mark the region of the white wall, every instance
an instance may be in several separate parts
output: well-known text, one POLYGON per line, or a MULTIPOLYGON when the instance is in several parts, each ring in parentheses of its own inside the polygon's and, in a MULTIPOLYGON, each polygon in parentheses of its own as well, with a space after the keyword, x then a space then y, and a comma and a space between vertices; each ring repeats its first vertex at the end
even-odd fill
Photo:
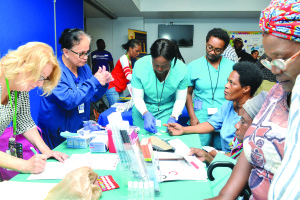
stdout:
MULTIPOLYGON (((152 44, 157 38, 158 34, 157 32, 158 28, 158 24, 173 22, 175 24, 194 24, 194 43, 192 47, 181 47, 180 50, 187 64, 188 63, 204 55, 205 55, 205 49, 206 35, 209 30, 216 27, 225 29, 228 31, 261 31, 258 25, 259 19, 257 18, 245 18, 235 19, 231 18, 227 19, 216 18, 212 19, 148 19, 128 17, 126 18, 119 18, 115 20, 105 19, 87 19, 87 32, 91 34, 93 38, 98 38, 99 35, 104 39, 107 45, 107 50, 111 52, 115 63, 124 52, 121 48, 121 45, 127 41, 128 36, 128 28, 147 32, 147 39, 148 53, 150 53, 150 48, 152 44)), ((94 50, 95 46, 92 46, 92 50, 94 50)))

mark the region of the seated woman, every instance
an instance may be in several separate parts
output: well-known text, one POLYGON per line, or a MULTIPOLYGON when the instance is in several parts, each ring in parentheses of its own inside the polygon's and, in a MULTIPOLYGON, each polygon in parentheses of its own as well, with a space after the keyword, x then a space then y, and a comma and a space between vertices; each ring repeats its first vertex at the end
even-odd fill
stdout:
POLYGON ((176 44, 166 39, 157 39, 152 45, 150 49, 151 52, 151 56, 145 56, 137 61, 133 70, 132 81, 134 106, 132 111, 133 125, 141 128, 145 128, 146 131, 153 133, 157 133, 156 124, 161 125, 162 123, 173 122, 177 122, 179 114, 182 112, 186 100, 187 90, 187 69, 184 63, 178 59, 178 49, 176 44))
MULTIPOLYGON (((235 136, 231 143, 231 152, 226 154, 229 157, 236 159, 238 158, 243 148, 243 144, 244 136, 247 130, 252 123, 253 120, 261 108, 261 107, 264 102, 267 95, 267 91, 263 91, 256 96, 246 101, 241 111, 241 118, 240 120, 235 126, 236 129, 235 136)), ((191 155, 195 155, 198 159, 207 164, 210 164, 218 152, 214 150, 210 151, 209 153, 206 151, 196 148, 191 148, 190 156, 191 155)))
POLYGON ((215 130, 220 130, 221 140, 222 149, 225 153, 230 152, 230 147, 229 143, 233 140, 236 130, 234 126, 240 119, 241 112, 243 104, 249 99, 252 98, 257 89, 260 85, 263 79, 263 76, 261 72, 253 63, 247 62, 236 63, 233 67, 233 70, 228 78, 228 82, 225 86, 224 94, 227 101, 223 104, 220 110, 207 120, 209 121, 198 124, 194 126, 182 127, 181 125, 174 123, 165 124, 168 128, 170 135, 180 135, 184 134, 195 133, 202 134, 209 133, 215 130))
MULTIPOLYGON (((0 167, 24 173, 39 173, 43 171, 45 167, 47 158, 53 157, 62 162, 67 159, 68 155, 58 152, 50 150, 41 137, 33 120, 30 112, 29 91, 36 87, 40 87, 44 90, 44 95, 49 95, 57 85, 60 78, 61 72, 58 63, 51 47, 46 44, 38 42, 31 42, 19 47, 17 50, 11 51, 2 58, 0 62, 0 95, 1 99, 0 110, 0 135, 2 135, 4 131, 13 120, 13 135, 15 136, 21 134, 32 144, 39 149, 42 154, 33 157, 28 160, 21 159, 0 151, 0 167)), ((0 144, 8 147, 8 143, 6 144, 0 144)))
MULTIPOLYGON (((300 61, 299 52, 300 48, 299 35, 295 35, 297 31, 299 22, 299 18, 293 16, 299 16, 299 9, 293 9, 299 7, 299 1, 274 0, 261 14, 260 26, 263 31, 263 44, 266 55, 273 61, 264 60, 263 63, 275 75, 278 82, 270 91, 260 111, 254 119, 252 124, 247 131, 244 138, 244 148, 226 184, 220 192, 218 196, 212 199, 219 200, 236 199, 248 182, 252 193, 251 199, 268 199, 268 191, 270 199, 298 199, 299 190, 291 178, 296 178, 297 172, 291 171, 298 168, 289 168, 286 166, 280 166, 283 159, 286 159, 285 150, 295 146, 285 145, 288 123, 295 118, 289 119, 291 100, 299 101, 297 98, 291 98, 293 89, 296 81, 300 73, 300 61), (273 178, 274 175, 285 175, 283 179, 288 181, 279 180, 280 186, 274 190, 269 192, 270 184, 279 183, 273 178), (289 192, 291 188, 296 190, 292 193, 289 192), (286 174, 281 173, 286 172, 286 174)), ((293 166, 297 166, 298 160, 293 160, 288 163, 293 166)), ((292 137, 289 141, 298 141, 297 138, 292 137)), ((290 159, 294 157, 286 157, 290 159)))

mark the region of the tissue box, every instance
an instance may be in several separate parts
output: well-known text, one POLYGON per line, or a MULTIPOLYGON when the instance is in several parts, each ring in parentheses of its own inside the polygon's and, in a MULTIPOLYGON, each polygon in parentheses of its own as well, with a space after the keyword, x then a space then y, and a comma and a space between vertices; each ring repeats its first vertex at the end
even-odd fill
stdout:
POLYGON ((89 149, 90 147, 90 152, 106 152, 108 148, 108 136, 106 135, 100 135, 96 137, 97 138, 92 139, 89 145, 90 146, 89 149))
POLYGON ((67 138, 67 147, 70 148, 79 148, 84 149, 88 147, 90 142, 92 139, 93 138, 89 136, 87 137, 73 137, 67 138))

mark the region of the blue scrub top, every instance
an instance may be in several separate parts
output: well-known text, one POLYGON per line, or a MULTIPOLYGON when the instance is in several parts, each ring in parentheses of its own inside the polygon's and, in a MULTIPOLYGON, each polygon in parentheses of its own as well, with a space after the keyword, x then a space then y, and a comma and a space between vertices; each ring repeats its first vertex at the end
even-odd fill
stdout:
POLYGON ((98 101, 105 93, 109 85, 102 86, 98 80, 92 75, 90 67, 86 64, 82 67, 78 67, 78 77, 76 78, 74 74, 65 66, 60 58, 59 63, 62 71, 61 80, 57 87, 53 90, 51 95, 47 96, 42 96, 41 99, 38 118, 38 125, 42 130, 42 136, 46 144, 52 149, 57 146, 65 140, 64 138, 60 136, 60 132, 67 131, 76 133, 78 129, 83 128, 83 121, 88 121, 90 118, 90 102, 98 101), (78 106, 84 103, 84 113, 79 113, 78 106))
POLYGON ((225 85, 229 76, 233 69, 234 62, 223 57, 217 70, 206 60, 205 56, 202 57, 191 62, 188 66, 188 74, 189 86, 194 87, 194 92, 195 96, 194 100, 198 100, 202 101, 202 109, 195 110, 195 114, 198 119, 201 123, 206 122, 209 117, 210 117, 207 113, 207 108, 211 108, 213 107, 219 109, 226 100, 224 93, 225 85), (214 90, 216 89, 214 96, 214 103, 212 106, 212 89, 214 90), (217 87, 215 86, 218 81, 217 87), (219 80, 218 77, 218 72, 219 74, 219 80))
MULTIPOLYGON (((164 82, 160 82, 157 78, 154 72, 152 64, 152 59, 151 55, 142 57, 137 61, 133 69, 132 80, 132 87, 144 90, 144 100, 148 111, 152 113, 155 118, 162 120, 162 123, 166 123, 172 112, 175 100, 176 100, 176 90, 182 90, 186 89, 188 85, 187 72, 187 68, 185 64, 181 61, 178 58, 174 67, 174 59, 171 63, 171 69, 168 76, 164 82), (158 102, 160 102, 159 111, 158 110, 158 102)), ((143 120, 142 116, 134 106, 133 111, 133 124, 137 126, 143 126, 143 120)))
POLYGON ((220 131, 222 150, 222 151, 229 152, 231 152, 230 145, 229 146, 230 142, 234 139, 236 129, 235 126, 239 121, 241 117, 234 111, 233 102, 234 101, 226 101, 221 107, 218 111, 218 112, 211 116, 207 121, 209 123, 215 128, 213 129, 220 131))

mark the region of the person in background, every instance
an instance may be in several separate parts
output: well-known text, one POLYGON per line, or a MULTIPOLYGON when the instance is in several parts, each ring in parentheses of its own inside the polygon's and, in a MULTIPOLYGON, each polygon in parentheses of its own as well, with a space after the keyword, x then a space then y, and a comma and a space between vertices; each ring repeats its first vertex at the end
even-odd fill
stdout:
POLYGON ((43 138, 48 146, 52 149, 62 143, 66 139, 59 135, 62 132, 68 131, 72 133, 75 133, 83 127, 83 121, 88 121, 90 118, 90 102, 98 101, 104 95, 107 90, 108 82, 112 81, 113 79, 110 73, 106 71, 105 67, 100 68, 93 76, 89 66, 86 63, 89 53, 91 37, 82 30, 77 28, 73 29, 65 29, 60 36, 59 41, 63 53, 61 58, 59 61, 62 72, 61 80, 58 85, 49 96, 41 98, 38 120, 38 126, 43 130, 43 138))
POLYGON ((226 83, 224 93, 227 101, 222 105, 218 112, 213 115, 205 122, 192 126, 183 127, 176 123, 165 124, 167 126, 171 135, 175 135, 190 134, 194 133, 203 134, 217 130, 220 131, 221 139, 222 150, 226 153, 231 151, 230 147, 230 143, 233 139, 235 135, 236 128, 234 126, 240 119, 242 107, 247 100, 252 98, 257 89, 261 83, 263 78, 261 71, 252 63, 248 62, 240 62, 242 63, 237 63, 233 66, 233 70, 229 76, 227 84, 226 83))
MULTIPOLYGON (((39 87, 43 89, 43 95, 49 95, 57 85, 60 78, 61 72, 52 48, 48 44, 37 42, 30 42, 21 46, 16 50, 8 52, 0 61, 0 94, 1 98, 0 111, 0 135, 2 135, 4 131, 13 120, 13 135, 17 135, 21 134, 32 144, 39 149, 42 154, 37 156, 35 155, 28 160, 21 159, 0 151, 0 167, 24 173, 39 173, 43 171, 45 167, 47 158, 53 157, 62 162, 68 158, 68 155, 56 151, 52 151, 45 143, 41 137, 31 116, 30 109, 29 94, 28 92, 36 87, 39 87)), ((7 144, 2 144, 8 147, 8 142, 7 144)))
POLYGON ((261 60, 268 59, 265 53, 257 60, 258 61, 254 64, 262 71, 264 79, 261 85, 258 89, 256 93, 258 94, 259 93, 262 91, 270 91, 270 89, 277 83, 276 76, 270 71, 272 70, 267 69, 261 62, 261 60))
POLYGON ((257 50, 253 50, 251 51, 251 55, 255 60, 256 63, 259 55, 259 52, 257 50))
POLYGON ((276 77, 279 83, 284 83, 287 85, 291 85, 295 84, 292 90, 290 110, 287 133, 285 141, 284 154, 281 166, 277 170, 271 184, 268 199, 273 200, 282 200, 286 199, 293 200, 299 199, 299 160, 300 162, 299 149, 300 145, 299 140, 300 135, 299 130, 300 121, 299 119, 300 75, 300 35, 297 31, 299 27, 300 19, 294 16, 300 16, 299 0, 287 1, 279 0, 277 1, 272 1, 269 7, 266 9, 265 13, 266 18, 264 18, 265 22, 260 25, 267 34, 264 44, 266 54, 272 59, 270 65, 272 68, 272 72, 276 74, 276 77))
MULTIPOLYGON (((224 87, 235 63, 221 56, 229 43, 229 36, 227 32, 220 28, 214 28, 207 33, 206 40, 206 55, 200 58, 195 60, 188 64, 188 88, 186 106, 190 119, 188 123, 189 125, 194 126, 201 123, 206 122, 208 118, 219 110, 226 100, 224 94, 224 87), (194 92, 194 102, 192 98, 194 92)), ((220 133, 218 132, 211 133, 207 131, 207 134, 199 134, 202 146, 214 146, 216 149, 221 150, 220 133)))
POLYGON ((234 48, 230 45, 232 44, 228 44, 226 48, 222 54, 222 56, 228 59, 229 60, 234 61, 232 62, 237 63, 239 60, 234 48))
POLYGON ((92 63, 92 73, 93 75, 98 71, 99 67, 105 66, 107 70, 107 71, 111 72, 112 71, 114 67, 113 58, 110 52, 105 50, 106 46, 104 40, 102 39, 98 39, 97 42, 97 50, 96 50, 91 53, 92 63))
POLYGON ((178 49, 175 43, 166 39, 158 39, 151 45, 150 52, 151 55, 143 57, 136 62, 133 72, 132 79, 133 96, 134 106, 132 111, 133 125, 142 128, 151 133, 156 133, 157 131, 156 125, 160 126, 163 124, 170 122, 177 122, 178 118, 184 107, 187 91, 187 70, 186 66, 182 61, 178 59, 178 49))
MULTIPOLYGON (((234 159, 238 158, 243 148, 243 144, 244 136, 247 130, 250 126, 251 125, 254 118, 261 108, 262 105, 265 100, 267 93, 266 91, 262 91, 261 93, 254 97, 246 101, 241 111, 241 118, 239 122, 235 125, 236 130, 234 139, 231 141, 230 146, 231 151, 225 155, 234 159)), ((217 154, 218 152, 214 150, 208 152, 201 149, 195 148, 191 148, 191 150, 190 155, 194 155, 200 160, 205 163, 209 165, 217 154)))
POLYGON ((245 61, 249 61, 255 63, 256 61, 251 55, 243 50, 244 44, 242 39, 240 38, 236 38, 233 40, 234 48, 235 50, 239 59, 239 62, 245 61))
POLYGON ((122 56, 121 56, 112 72, 112 77, 113 75, 114 81, 110 83, 109 84, 108 91, 106 92, 106 96, 110 105, 111 106, 116 103, 118 102, 119 97, 124 97, 124 96, 123 92, 126 90, 127 84, 131 81, 132 77, 132 68, 131 59, 136 57, 140 54, 141 50, 141 44, 138 40, 134 39, 131 39, 126 43, 122 45, 122 48, 127 51, 125 52, 127 53, 122 56))
MULTIPOLYGON (((263 31, 263 44, 265 53, 273 61, 263 60, 264 65, 274 73, 278 82, 270 91, 261 109, 254 119, 252 124, 247 131, 244 138, 243 150, 226 184, 215 199, 236 199, 245 187, 248 181, 252 194, 251 199, 268 199, 268 191, 270 199, 276 199, 282 195, 286 197, 281 199, 299 199, 297 195, 299 190, 294 180, 298 181, 297 173, 295 173, 296 167, 299 160, 289 155, 288 149, 295 147, 289 143, 285 147, 285 141, 287 135, 287 128, 295 118, 289 118, 289 111, 294 112, 290 107, 291 100, 291 93, 297 78, 300 73, 299 65, 300 61, 299 53, 300 49, 299 36, 296 32, 299 23, 299 19, 294 17, 299 15, 299 1, 273 0, 267 9, 262 11, 259 25, 263 31), (290 161, 279 169, 283 158, 290 161), (273 179, 274 174, 279 177, 285 175, 280 181, 273 179), (271 183, 275 189, 269 190, 271 183)), ((298 139, 287 137, 290 142, 296 142, 298 139)), ((297 150, 295 153, 300 154, 297 150)))

